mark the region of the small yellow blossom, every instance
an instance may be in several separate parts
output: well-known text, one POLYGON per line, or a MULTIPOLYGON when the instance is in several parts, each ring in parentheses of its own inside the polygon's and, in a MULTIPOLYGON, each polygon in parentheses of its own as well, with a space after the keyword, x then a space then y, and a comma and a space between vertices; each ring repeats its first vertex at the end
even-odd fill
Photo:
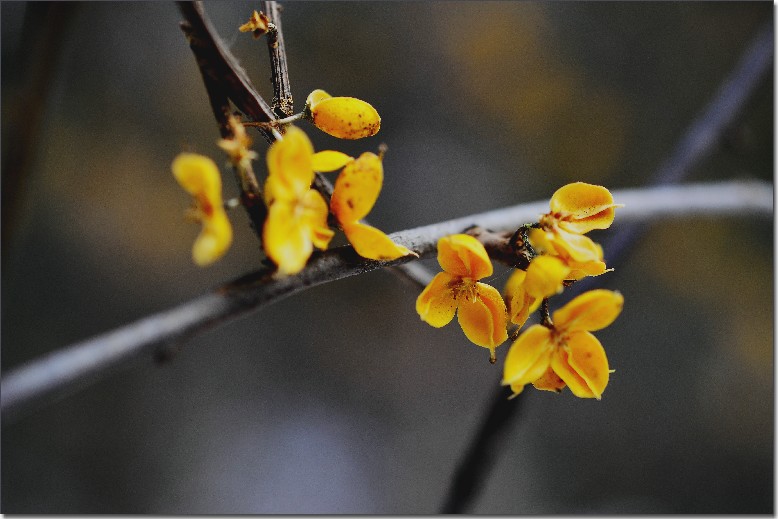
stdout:
POLYGON ((571 270, 563 261, 558 258, 550 256, 537 256, 531 262, 526 271, 522 270, 515 270, 507 281, 504 291, 506 297, 509 319, 520 327, 524 325, 529 315, 538 308, 543 298, 549 297, 562 291, 563 287, 563 281, 568 278, 571 270))
POLYGON ((602 251, 595 242, 583 235, 594 229, 607 229, 611 224, 615 215, 615 209, 624 205, 614 203, 611 193, 605 187, 579 182, 563 186, 555 192, 550 201, 550 212, 541 216, 539 223, 544 235, 535 230, 530 234, 530 240, 534 245, 539 241, 545 242, 545 248, 573 261, 580 263, 602 261, 602 251))
POLYGON ((512 345, 506 357, 502 385, 509 385, 515 394, 519 394, 527 383, 531 383, 541 390, 560 391, 567 385, 575 395, 582 398, 600 398, 608 383, 610 371, 604 349, 598 339, 589 332, 602 329, 612 323, 620 313, 623 306, 623 296, 617 292, 599 289, 587 292, 575 298, 563 307, 553 313, 553 324, 548 326, 539 324, 529 327, 512 345))
POLYGON ((449 323, 457 312, 460 326, 469 340, 478 345, 490 349, 490 360, 495 359, 495 348, 507 339, 506 325, 507 320, 505 303, 497 290, 488 285, 478 281, 493 274, 492 264, 482 244, 472 236, 460 234, 440 238, 438 242, 438 261, 444 272, 438 273, 416 300, 416 309, 422 320, 434 327, 442 327, 449 323))
POLYGON ((251 139, 248 135, 243 125, 237 117, 230 115, 228 119, 228 125, 232 133, 231 137, 219 140, 217 144, 227 153, 232 164, 245 170, 251 169, 251 165, 250 161, 256 159, 258 155, 254 151, 249 149, 252 143, 251 139))
POLYGON ((365 258, 377 260, 391 260, 414 253, 405 247, 394 243, 384 232, 358 221, 367 215, 373 207, 381 190, 383 179, 383 169, 381 157, 367 151, 358 158, 347 163, 337 178, 332 195, 330 207, 349 241, 359 255, 365 258))
POLYGON ((313 251, 313 247, 325 250, 334 234, 327 224, 328 209, 326 202, 320 194, 311 188, 315 173, 313 168, 314 156, 312 144, 303 131, 295 127, 289 127, 283 139, 272 144, 267 153, 268 177, 265 184, 264 195, 268 210, 268 214, 263 230, 263 245, 268 256, 277 265, 281 273, 287 275, 294 274, 303 269, 313 251))
POLYGON ((309 116, 315 126, 329 135, 344 139, 358 139, 375 135, 380 129, 380 116, 373 106, 366 102, 352 97, 333 97, 323 90, 315 90, 307 98, 305 111, 309 116))
POLYGON ((254 10, 248 22, 239 27, 239 32, 252 32, 255 39, 260 37, 269 31, 269 18, 263 13, 254 10))
POLYGON ((190 153, 181 153, 174 160, 172 164, 172 172, 179 184, 195 199, 195 209, 190 213, 194 218, 202 223, 202 229, 193 246, 192 253, 194 262, 200 266, 206 266, 213 263, 223 256, 230 246, 232 241, 232 228, 223 206, 221 178, 217 165, 209 158, 201 155, 190 153))

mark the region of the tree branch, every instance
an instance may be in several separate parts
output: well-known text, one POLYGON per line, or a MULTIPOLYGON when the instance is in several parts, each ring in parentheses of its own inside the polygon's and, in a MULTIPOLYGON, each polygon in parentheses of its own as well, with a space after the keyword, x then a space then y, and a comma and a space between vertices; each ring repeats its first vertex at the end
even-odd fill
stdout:
POLYGON ((263 1, 264 11, 272 24, 267 34, 267 42, 269 53, 272 73, 271 78, 274 88, 274 95, 272 107, 280 118, 293 116, 293 99, 288 74, 287 60, 280 16, 282 8, 275 0, 263 1))
MULTIPOLYGON (((760 31, 699 118, 692 123, 670 157, 652 176, 651 185, 665 185, 680 182, 719 142, 721 135, 743 109, 759 82, 772 65, 773 49, 773 27, 770 23, 760 31)), ((504 429, 509 427, 518 412, 517 399, 526 398, 523 394, 510 402, 506 402, 504 388, 499 388, 492 397, 492 404, 471 441, 464 457, 458 465, 442 509, 442 513, 462 513, 467 511, 478 491, 487 479, 493 466, 493 459, 488 453, 501 450, 501 441, 506 436, 504 429)), ((618 264, 645 229, 645 223, 639 221, 621 228, 604 244, 607 265, 618 264)), ((585 278, 572 287, 571 296, 590 287, 593 280, 585 278)), ((620 193, 619 203, 641 205, 639 200, 629 201, 628 193, 620 193)), ((688 200, 690 211, 704 201, 700 200, 697 192, 696 201, 688 200)), ((772 201, 765 198, 760 205, 772 211, 772 201)), ((624 210, 619 210, 617 221, 625 224, 624 210)), ((662 204, 661 196, 655 203, 662 204)))
POLYGON ((257 122, 269 122, 277 118, 270 107, 259 94, 254 87, 245 71, 221 39, 205 13, 201 2, 178 2, 179 8, 186 21, 181 25, 189 40, 190 45, 196 57, 203 76, 210 78, 224 89, 225 94, 235 105, 242 112, 257 122))
MULTIPOLYGON (((349 246, 314 254, 306 268, 295 276, 275 278, 271 269, 262 269, 179 306, 147 317, 109 332, 51 353, 4 374, 0 383, 0 394, 3 420, 18 416, 20 412, 87 386, 112 371, 145 356, 149 358, 159 354, 160 348, 218 326, 256 309, 317 285, 391 266, 400 265, 416 259, 409 256, 385 263, 363 259, 349 246)), ((618 210, 617 224, 638 221, 645 221, 678 216, 772 216, 772 185, 764 182, 742 181, 709 184, 614 191, 615 200, 627 206, 618 210)), ((523 224, 537 220, 539 215, 548 210, 548 200, 494 210, 392 234, 392 239, 425 257, 435 255, 438 238, 460 232, 474 225, 501 232, 514 230, 523 224)))

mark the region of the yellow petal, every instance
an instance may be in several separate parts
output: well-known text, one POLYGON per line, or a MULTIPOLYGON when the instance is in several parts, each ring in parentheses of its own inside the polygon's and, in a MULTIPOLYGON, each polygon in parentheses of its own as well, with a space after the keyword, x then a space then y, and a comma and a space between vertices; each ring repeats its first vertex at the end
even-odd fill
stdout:
POLYGON ((476 280, 492 275, 493 271, 493 266, 483 245, 472 236, 464 234, 457 234, 440 238, 437 245, 438 251, 438 262, 445 271, 460 277, 467 277, 476 280))
POLYGON ((434 327, 439 328, 445 326, 453 319, 456 309, 456 301, 453 288, 459 283, 459 279, 445 272, 441 272, 436 275, 430 283, 422 292, 417 299, 416 304, 416 310, 423 321, 434 327))
POLYGON ((505 302, 497 289, 489 285, 480 282, 475 284, 476 290, 476 294, 487 307, 492 317, 493 327, 492 342, 496 345, 502 344, 507 338, 507 314, 505 302))
POLYGON ((342 225, 345 234, 357 253, 364 258, 385 261, 391 260, 414 253, 410 250, 403 246, 395 243, 384 233, 378 229, 362 223, 355 222, 342 225))
POLYGON ((348 163, 343 169, 337 178, 331 200, 331 209, 340 222, 344 224, 358 221, 366 216, 375 204, 381 189, 383 180, 383 168, 381 159, 373 153, 365 152, 357 159, 348 163))
POLYGON ((268 182, 265 189, 271 191, 265 195, 266 199, 274 199, 278 198, 287 199, 299 198, 309 189, 314 177, 314 173, 312 161, 313 149, 311 142, 305 133, 297 127, 289 126, 283 138, 273 143, 267 151, 268 182))
POLYGON ((282 200, 278 200, 269 207, 268 215, 263 228, 263 244, 266 254, 278 267, 280 273, 288 275, 295 274, 303 269, 313 251, 313 244, 309 227, 303 224, 295 213, 295 205, 282 200))
POLYGON ((565 344, 552 359, 551 365, 554 370, 576 396, 583 398, 600 398, 607 385, 609 378, 609 370, 607 358, 600 341, 589 332, 580 331, 569 334, 566 339, 565 344))
POLYGON ((558 393, 566 386, 565 382, 556 374, 550 366, 543 375, 532 383, 535 388, 541 390, 550 391, 558 393))
MULTIPOLYGON (((174 176, 183 189, 193 196, 197 198, 199 202, 207 201, 209 206, 220 206, 222 185, 218 167, 212 159, 202 155, 191 153, 181 153, 174 160, 171 167, 174 176)), ((204 212, 208 213, 208 208, 200 207, 204 212)))
POLYGON ((551 256, 537 256, 531 262, 527 270, 526 279, 524 285, 528 294, 535 298, 540 299, 546 298, 561 292, 563 289, 563 282, 567 277, 570 271, 563 261, 558 258, 551 256))
POLYGON ((344 153, 332 150, 324 150, 314 154, 312 158, 312 166, 314 170, 320 172, 328 172, 338 170, 344 167, 349 162, 354 158, 344 153))
POLYGON ((306 109, 310 110, 312 108, 321 101, 332 97, 325 91, 320 89, 316 89, 310 93, 306 100, 306 109))
POLYGON ((342 139, 358 139, 375 135, 380 130, 380 116, 373 106, 362 100, 350 97, 331 97, 329 98, 316 98, 310 106, 310 111, 312 118, 313 124, 326 133, 342 139))
POLYGON ((223 209, 220 208, 208 219, 203 221, 203 227, 193 246, 192 254, 194 262, 200 266, 206 266, 213 263, 222 257, 229 248, 232 242, 233 235, 231 225, 223 209))
POLYGON ((326 249, 334 233, 328 226, 327 222, 328 214, 328 207, 326 202, 320 193, 313 189, 309 189, 307 193, 303 196, 301 203, 302 210, 300 214, 303 226, 307 227, 311 241, 316 248, 322 249, 326 249))
POLYGON ((588 276, 598 276, 614 269, 608 269, 604 261, 593 261, 580 263, 572 261, 568 263, 571 269, 567 279, 578 280, 588 276))
POLYGON ((569 231, 581 234, 588 232, 594 229, 604 229, 610 226, 614 218, 615 213, 614 209, 621 206, 614 203, 611 193, 605 187, 580 182, 576 182, 564 186, 557 190, 552 197, 550 204, 552 213, 560 213, 561 217, 560 226, 569 231))
POLYGON ((515 269, 509 277, 504 288, 503 293, 506 297, 506 299, 510 299, 511 296, 519 290, 523 290, 523 286, 526 275, 526 271, 519 269, 515 269))
POLYGON ((542 376, 550 364, 553 347, 551 340, 551 329, 536 324, 530 327, 520 335, 510 348, 505 360, 502 385, 510 385, 514 392, 518 392, 516 386, 522 386, 532 382, 542 376))
POLYGON ((586 236, 579 234, 568 232, 561 229, 555 229, 552 242, 559 255, 568 257, 577 262, 581 262, 598 261, 602 260, 602 248, 596 243, 586 236))
POLYGON ((457 297, 458 317, 459 323, 464 333, 470 341, 493 352, 495 348, 507 339, 506 326, 507 322, 505 304, 499 292, 492 287, 478 282, 475 286, 475 296, 471 299, 465 291, 460 292, 457 297))
POLYGON ((618 292, 602 289, 595 289, 578 296, 561 308, 553 313, 553 320, 557 329, 561 331, 570 331, 579 330, 594 331, 604 328, 613 322, 622 310, 623 304, 623 296, 618 292))
POLYGON ((508 314, 510 321, 520 327, 524 325, 530 314, 536 310, 541 301, 529 295, 525 289, 524 284, 527 272, 517 269, 512 273, 507 282, 504 291, 506 297, 508 314))

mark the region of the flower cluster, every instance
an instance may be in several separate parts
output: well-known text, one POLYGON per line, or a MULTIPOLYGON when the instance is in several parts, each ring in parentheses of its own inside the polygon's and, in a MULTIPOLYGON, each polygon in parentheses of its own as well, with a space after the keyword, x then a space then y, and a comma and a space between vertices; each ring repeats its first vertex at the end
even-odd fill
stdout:
MULTIPOLYGON (((262 189, 255 178, 251 162, 257 158, 243 124, 232 115, 227 122, 232 136, 219 141, 219 145, 227 154, 240 179, 242 193, 252 193, 263 200, 267 210, 261 232, 263 247, 268 258, 276 264, 280 275, 294 275, 304 268, 315 249, 326 249, 334 235, 327 222, 331 213, 358 254, 368 259, 389 260, 415 253, 393 241, 383 232, 362 222, 376 202, 383 183, 382 156, 367 152, 356 158, 334 150, 315 152, 312 143, 303 130, 289 124, 288 120, 278 121, 273 129, 277 139, 268 149, 266 160, 268 174, 262 189), (329 204, 321 192, 313 187, 316 172, 330 172, 340 170, 329 204)), ((203 223, 203 232, 195 244, 195 262, 202 266, 212 264, 225 253, 231 243, 232 231, 223 206, 218 168, 209 158, 194 154, 180 154, 173 163, 174 174, 181 184, 195 199, 196 209, 194 216, 203 223)), ((333 97, 322 90, 316 90, 309 95, 304 111, 292 120, 306 118, 326 133, 344 139, 357 139, 374 135, 380 130, 380 116, 370 104, 352 97, 333 97)))
POLYGON ((584 293, 550 315, 548 308, 548 299, 562 292, 565 287, 586 276, 597 276, 609 271, 604 262, 602 247, 584 235, 593 229, 607 229, 613 221, 616 208, 620 207, 606 188, 577 181, 562 187, 551 198, 550 211, 540 217, 537 223, 525 226, 516 232, 517 246, 530 260, 526 268, 516 269, 510 276, 504 289, 504 297, 495 297, 496 289, 477 281, 492 274, 492 265, 484 246, 471 235, 455 235, 442 238, 438 243, 438 261, 443 269, 417 298, 416 309, 422 320, 437 328, 448 324, 458 309, 460 325, 468 338, 477 345, 489 348, 493 362, 495 348, 507 339, 506 327, 508 320, 519 330, 536 310, 541 309, 541 323, 531 326, 516 339, 506 357, 502 384, 510 386, 515 396, 530 382, 538 389, 560 392, 566 385, 577 397, 600 398, 608 382, 610 372, 606 355, 599 341, 590 332, 603 328, 615 320, 623 305, 623 297, 617 291, 595 290, 584 293))

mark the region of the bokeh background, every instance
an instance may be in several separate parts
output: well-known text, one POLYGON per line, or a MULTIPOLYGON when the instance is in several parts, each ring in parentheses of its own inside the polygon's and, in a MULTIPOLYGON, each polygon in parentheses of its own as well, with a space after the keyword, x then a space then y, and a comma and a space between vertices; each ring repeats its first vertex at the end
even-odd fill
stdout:
MULTIPOLYGON (((486 351, 469 343, 455 323, 438 331, 421 322, 413 309, 417 291, 385 272, 375 272, 309 290, 190 340, 171 363, 141 362, 65 399, 2 426, 2 511, 6 513, 290 513, 431 514, 440 509, 455 470, 493 396, 507 347, 499 348, 497 366, 488 364, 486 351)), ((643 186, 714 94, 760 27, 774 22, 772 3, 288 2, 282 17, 297 108, 314 88, 369 100, 382 115, 382 132, 366 141, 341 142, 303 124, 318 149, 335 147, 354 154, 388 144, 385 187, 370 219, 387 233, 516 203, 546 199, 562 184, 580 180, 618 188, 643 186)), ((259 267, 260 247, 242 211, 232 212, 236 243, 222 261, 206 270, 193 266, 189 250, 199 227, 182 219, 189 200, 170 175, 170 161, 183 149, 223 158, 202 80, 178 23, 182 19, 174 3, 87 3, 52 5, 2 2, 3 203, 14 208, 3 220, 2 303, 2 370, 180 303, 259 267), (33 128, 32 148, 21 151, 12 139, 33 128)), ((599 333, 615 372, 601 402, 527 389, 518 419, 471 511, 484 514, 565 513, 773 513, 774 495, 773 221, 733 219, 671 221, 655 225, 602 283, 625 294, 626 308, 615 324, 599 333)), ((690 173, 690 180, 773 177, 773 81, 771 72, 711 154, 690 173)), ((272 97, 266 44, 236 30, 259 3, 205 3, 215 25, 268 101, 272 97)), ((500 288, 507 278, 503 268, 489 281, 500 288)), ((231 174, 224 170, 228 195, 236 193, 231 174)))

